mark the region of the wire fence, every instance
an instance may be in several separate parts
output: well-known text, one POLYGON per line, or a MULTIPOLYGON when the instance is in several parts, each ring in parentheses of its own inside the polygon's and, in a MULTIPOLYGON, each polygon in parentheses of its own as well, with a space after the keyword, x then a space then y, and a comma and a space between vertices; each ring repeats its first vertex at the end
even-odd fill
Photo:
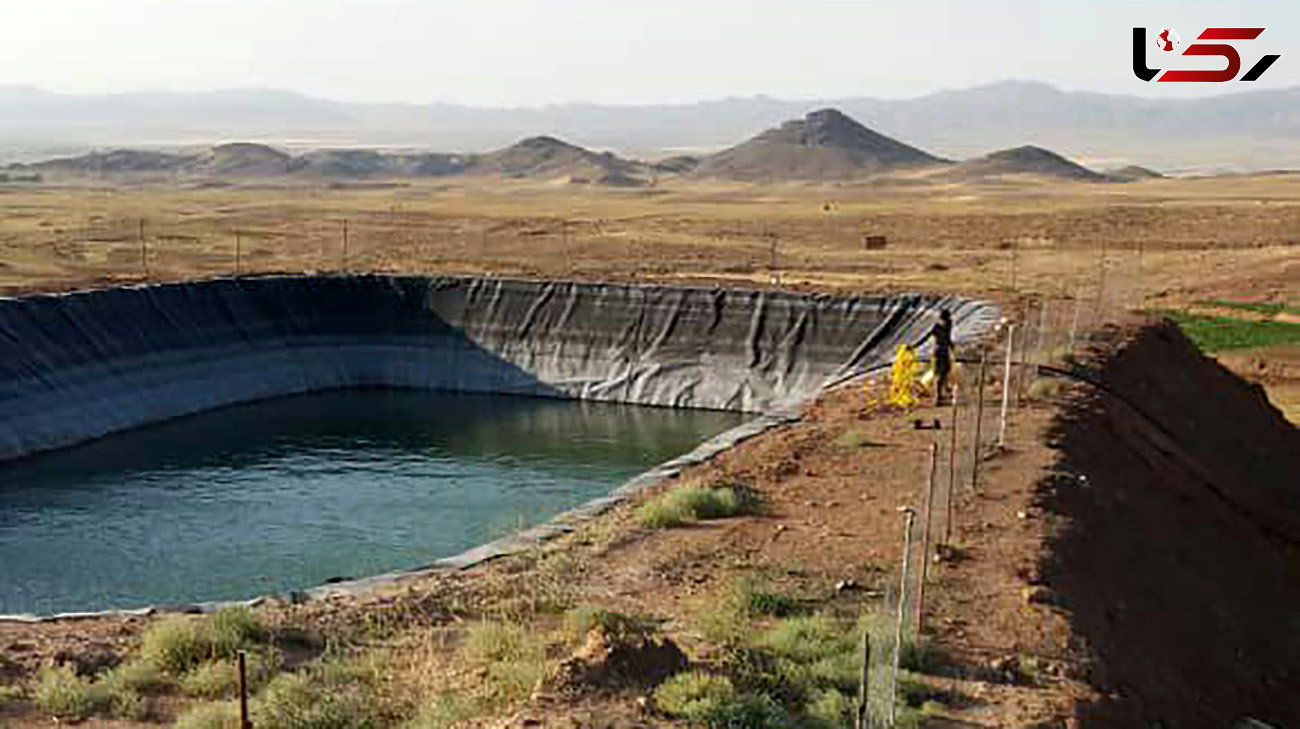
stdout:
POLYGON ((932 441, 917 466, 918 501, 899 517, 911 525, 900 538, 900 554, 879 609, 901 627, 901 641, 876 627, 871 630, 871 674, 861 727, 895 727, 899 705, 896 645, 907 646, 926 634, 926 590, 930 588, 931 566, 961 550, 962 503, 989 487, 988 462, 1011 448, 1018 418, 1024 411, 1058 391, 1060 379, 1054 373, 1075 367, 1079 352, 1087 347, 1092 334, 1131 310, 1143 308, 1146 298, 1141 248, 1099 253, 1094 280, 1071 291, 1020 293, 1003 307, 1004 320, 994 332, 958 347, 950 398, 915 424, 930 430, 932 441))

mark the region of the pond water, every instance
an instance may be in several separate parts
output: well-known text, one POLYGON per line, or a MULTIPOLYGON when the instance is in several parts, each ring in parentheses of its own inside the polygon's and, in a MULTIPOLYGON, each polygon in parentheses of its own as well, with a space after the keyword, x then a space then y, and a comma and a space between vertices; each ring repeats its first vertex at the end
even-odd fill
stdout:
POLYGON ((629 478, 741 422, 739 414, 546 399, 377 389, 340 391, 264 401, 205 413, 119 434, 73 448, 0 466, 0 613, 74 611, 240 598, 318 585, 334 577, 358 577, 422 565, 535 523, 611 490, 629 478))

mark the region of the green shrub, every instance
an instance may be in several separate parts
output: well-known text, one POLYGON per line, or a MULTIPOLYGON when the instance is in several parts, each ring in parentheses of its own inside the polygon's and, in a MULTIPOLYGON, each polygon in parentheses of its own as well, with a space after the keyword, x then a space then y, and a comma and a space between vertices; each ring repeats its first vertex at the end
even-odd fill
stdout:
POLYGON ((713 714, 721 707, 737 700, 738 693, 729 678, 696 671, 691 671, 673 675, 654 690, 653 697, 656 708, 669 716, 691 720, 701 720, 713 714))
MULTIPOLYGON (((180 680, 180 686, 183 692, 192 696, 215 699, 236 697, 238 689, 238 673, 237 658, 223 658, 201 664, 184 675, 180 680)), ((279 653, 271 649, 264 648, 247 653, 246 662, 246 678, 250 693, 268 682, 280 668, 281 663, 279 653)))
POLYGON ((643 504, 639 513, 642 524, 650 528, 667 528, 685 525, 696 521, 729 517, 756 511, 758 506, 757 500, 747 490, 730 487, 716 487, 688 485, 667 492, 643 504))
POLYGON ((734 701, 722 704, 700 719, 700 723, 710 728, 725 729, 793 729, 798 725, 793 722, 779 704, 768 696, 761 694, 743 694, 734 701))
POLYGON ((158 691, 172 685, 173 681, 157 667, 150 663, 141 660, 137 660, 121 664, 110 670, 101 680, 107 685, 116 689, 128 690, 135 693, 149 693, 158 691))
POLYGON ((282 673, 269 683, 257 698, 254 707, 253 723, 258 726, 267 726, 279 729, 367 729, 389 724, 385 704, 375 683, 374 676, 353 663, 336 658, 316 664, 302 673, 282 673))
POLYGON ((825 689, 814 692, 811 699, 805 707, 805 713, 811 718, 835 727, 848 726, 856 711, 856 699, 836 689, 825 689))
POLYGON ((856 642, 850 632, 839 629, 823 616, 789 618, 781 621, 759 636, 755 645, 778 657, 793 660, 800 663, 812 663, 846 653, 853 654, 856 642))
POLYGON ((945 655, 925 638, 905 636, 900 649, 899 664, 902 669, 923 674, 932 674, 942 666, 945 661, 945 655))
POLYGON ((89 679, 79 676, 71 666, 47 666, 40 669, 33 693, 33 700, 38 710, 60 719, 81 720, 109 707, 109 696, 102 686, 97 686, 89 679))
POLYGON ((799 611, 801 606, 798 600, 788 594, 771 591, 758 579, 750 576, 737 580, 734 586, 736 596, 744 609, 751 615, 764 615, 776 617, 786 617, 799 611))
POLYGON ((247 608, 232 608, 201 617, 181 616, 169 617, 151 626, 144 634, 141 654, 142 659, 168 674, 178 677, 200 664, 217 659, 234 657, 238 650, 251 648, 266 639, 265 631, 259 619, 247 608))
POLYGON ((701 611, 696 615, 696 621, 704 636, 711 641, 727 647, 749 642, 753 634, 752 625, 753 617, 767 615, 780 617, 799 612, 801 608, 799 601, 791 596, 765 589, 761 581, 751 575, 735 580, 701 611))
POLYGON ((180 715, 175 724, 175 729, 240 729, 239 714, 238 706, 233 702, 223 702, 211 704, 204 704, 193 707, 180 715))
POLYGON ((728 678, 695 671, 674 675, 658 687, 653 694, 654 704, 658 710, 670 716, 708 727, 756 729, 786 727, 792 725, 780 706, 767 695, 739 693, 728 678))

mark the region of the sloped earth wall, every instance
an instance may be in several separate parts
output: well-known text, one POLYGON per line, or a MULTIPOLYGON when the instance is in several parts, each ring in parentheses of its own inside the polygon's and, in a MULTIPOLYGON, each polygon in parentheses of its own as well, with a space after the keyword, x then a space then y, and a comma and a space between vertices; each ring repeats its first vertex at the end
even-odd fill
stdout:
MULTIPOLYGON (((628 495, 788 418, 829 383, 889 364, 897 344, 922 340, 942 307, 953 311, 957 341, 977 336, 995 327, 1000 312, 990 303, 951 297, 916 295, 844 297, 728 288, 696 288, 478 278, 369 275, 225 279, 0 299, 0 462, 71 445, 133 427, 246 401, 347 387, 384 386, 587 399, 660 406, 719 409, 755 413, 756 418, 633 480, 605 499, 588 504, 550 524, 441 562, 445 566, 462 566, 528 545, 628 495)), ((360 585, 320 587, 332 593, 360 585)))
POLYGON ((1199 353, 1175 326, 1167 323, 1141 329, 1096 362, 1095 379, 1106 388, 1076 402, 1057 421, 1051 438, 1061 457, 1056 476, 1042 485, 1042 507, 1063 517, 1067 526, 1047 545, 1040 572, 1095 662, 1088 678, 1104 698, 1080 709, 1080 727, 1227 727, 1248 716, 1278 727, 1300 726, 1300 474, 1300 434, 1258 390, 1199 353))

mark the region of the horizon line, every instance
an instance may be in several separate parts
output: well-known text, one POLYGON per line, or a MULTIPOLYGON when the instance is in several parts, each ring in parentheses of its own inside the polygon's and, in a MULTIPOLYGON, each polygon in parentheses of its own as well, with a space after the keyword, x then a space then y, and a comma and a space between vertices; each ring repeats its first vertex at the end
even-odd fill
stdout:
POLYGON ((543 110, 557 108, 586 106, 627 108, 650 107, 685 107, 732 101, 754 101, 763 100, 788 103, 829 103, 866 100, 889 102, 909 102, 945 94, 967 92, 1001 86, 1030 86, 1044 88, 1067 95, 1083 95, 1142 100, 1166 103, 1193 102, 1259 93, 1282 93, 1300 91, 1300 85, 1229 91, 1201 96, 1165 97, 1084 89, 1070 89, 1042 80, 1009 78, 961 87, 943 88, 913 96, 833 95, 799 97, 759 93, 747 95, 722 95, 692 100, 627 102, 623 101, 561 100, 531 104, 481 104, 439 100, 420 101, 406 100, 362 101, 313 94, 289 88, 269 86, 235 86, 185 90, 153 88, 106 92, 66 92, 32 84, 14 83, 0 83, 0 90, 23 90, 51 96, 103 99, 141 95, 197 96, 243 93, 270 93, 350 106, 413 106, 417 107, 446 106, 480 110, 543 110))

